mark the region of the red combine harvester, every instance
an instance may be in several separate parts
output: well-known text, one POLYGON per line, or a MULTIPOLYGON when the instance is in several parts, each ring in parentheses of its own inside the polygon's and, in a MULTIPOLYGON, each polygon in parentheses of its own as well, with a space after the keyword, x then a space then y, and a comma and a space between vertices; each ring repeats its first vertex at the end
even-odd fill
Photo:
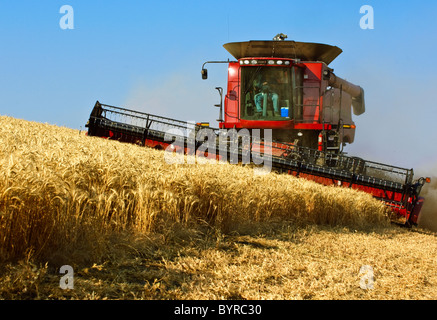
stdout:
POLYGON ((97 101, 87 122, 88 135, 95 136, 193 155, 201 155, 237 163, 248 159, 258 165, 267 159, 266 154, 274 171, 301 177, 326 185, 333 185, 356 189, 369 193, 389 206, 395 214, 393 220, 405 226, 416 225, 424 199, 419 196, 423 185, 430 178, 413 180, 413 170, 388 165, 348 156, 343 151, 344 146, 354 142, 355 130, 352 114, 359 115, 365 112, 364 92, 362 88, 336 76, 328 65, 343 51, 337 47, 323 44, 285 41, 286 36, 280 33, 271 41, 255 41, 228 43, 223 46, 237 61, 208 61, 203 64, 201 73, 203 79, 207 79, 208 73, 204 66, 209 63, 228 63, 228 84, 223 106, 223 88, 216 88, 220 95, 219 128, 210 128, 209 124, 201 123, 194 124, 141 112, 103 104, 97 101))

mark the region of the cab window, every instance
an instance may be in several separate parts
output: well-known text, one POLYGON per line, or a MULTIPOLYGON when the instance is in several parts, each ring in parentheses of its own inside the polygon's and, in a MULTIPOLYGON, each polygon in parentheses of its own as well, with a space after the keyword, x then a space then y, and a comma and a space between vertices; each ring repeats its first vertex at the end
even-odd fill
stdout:
POLYGON ((254 67, 242 67, 241 73, 242 83, 242 95, 241 118, 251 120, 288 120, 292 118, 292 77, 291 72, 292 68, 259 66, 254 67))

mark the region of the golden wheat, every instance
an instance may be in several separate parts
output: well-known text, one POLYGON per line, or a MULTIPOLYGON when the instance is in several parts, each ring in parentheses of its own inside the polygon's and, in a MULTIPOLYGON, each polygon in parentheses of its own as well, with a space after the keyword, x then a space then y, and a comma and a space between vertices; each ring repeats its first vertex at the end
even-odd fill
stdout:
POLYGON ((29 254, 49 260, 63 254, 76 255, 79 247, 86 247, 86 251, 98 255, 103 253, 113 232, 131 231, 144 233, 161 231, 175 223, 186 225, 218 228, 224 232, 229 232, 249 224, 271 221, 286 221, 298 224, 323 224, 359 227, 387 223, 386 207, 366 194, 336 187, 324 187, 315 183, 285 175, 274 174, 258 175, 250 168, 207 161, 203 164, 167 164, 164 160, 164 152, 89 136, 76 130, 0 116, 0 254, 4 260, 22 257, 29 254))

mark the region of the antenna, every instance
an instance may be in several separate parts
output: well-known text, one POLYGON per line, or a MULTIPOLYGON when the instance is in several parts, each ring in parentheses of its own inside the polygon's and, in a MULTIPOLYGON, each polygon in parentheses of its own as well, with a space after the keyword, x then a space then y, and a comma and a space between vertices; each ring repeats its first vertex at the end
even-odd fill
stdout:
POLYGON ((229 14, 228 12, 227 19, 227 27, 228 31, 227 29, 228 33, 228 41, 229 43, 230 33, 230 21, 229 14))

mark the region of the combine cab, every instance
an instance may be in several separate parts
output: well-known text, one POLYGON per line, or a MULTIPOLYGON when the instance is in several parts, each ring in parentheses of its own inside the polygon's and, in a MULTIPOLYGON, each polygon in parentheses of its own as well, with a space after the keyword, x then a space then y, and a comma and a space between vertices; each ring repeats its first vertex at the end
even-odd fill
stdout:
POLYGON ((419 195, 422 187, 428 179, 421 178, 414 180, 413 169, 406 169, 347 156, 343 151, 345 144, 354 142, 355 128, 351 113, 360 116, 365 110, 363 89, 336 76, 328 66, 342 51, 337 47, 320 44, 275 40, 231 43, 223 45, 238 61, 206 61, 202 68, 202 78, 206 79, 208 73, 204 66, 208 63, 228 63, 228 86, 223 105, 223 88, 217 88, 221 98, 220 103, 219 128, 212 128, 202 123, 195 124, 96 102, 87 125, 89 135, 192 155, 203 156, 233 163, 250 162, 260 165, 267 162, 274 171, 301 177, 326 185, 333 185, 360 190, 370 194, 393 209, 393 220, 405 226, 416 225, 423 201, 419 195))
MULTIPOLYGON (((347 143, 353 143, 355 134, 355 125, 352 119, 351 108, 356 116, 365 112, 364 92, 362 88, 336 76, 328 66, 342 51, 338 47, 321 44, 289 41, 250 41, 224 44, 224 48, 238 60, 231 62, 223 62, 228 64, 228 89, 224 103, 224 120, 221 112, 219 120, 219 128, 271 129, 273 133, 273 140, 286 142, 309 148, 340 154, 347 143)), ((217 61, 205 62, 202 71, 203 78, 207 79, 207 71, 204 67, 208 63, 217 63, 217 61)))

